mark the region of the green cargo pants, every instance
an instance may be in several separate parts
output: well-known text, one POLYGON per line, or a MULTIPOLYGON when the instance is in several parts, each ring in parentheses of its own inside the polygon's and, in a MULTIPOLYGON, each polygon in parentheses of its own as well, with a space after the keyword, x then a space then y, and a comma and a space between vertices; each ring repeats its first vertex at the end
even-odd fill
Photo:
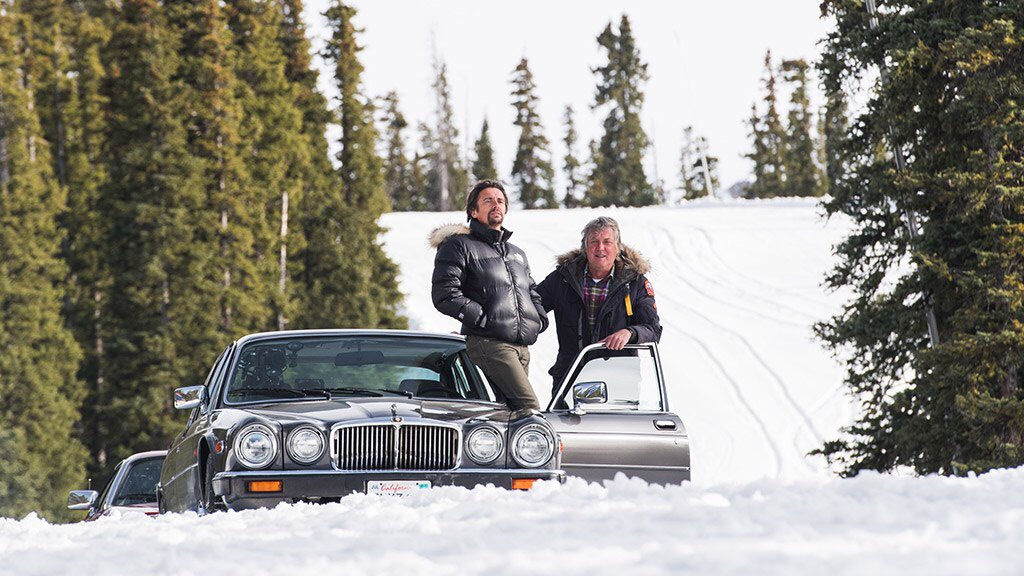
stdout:
POLYGON ((503 393, 509 406, 513 410, 525 408, 540 409, 540 405, 528 377, 528 372, 530 356, 527 346, 516 345, 504 341, 471 335, 466 336, 466 345, 469 358, 481 369, 492 385, 503 393))

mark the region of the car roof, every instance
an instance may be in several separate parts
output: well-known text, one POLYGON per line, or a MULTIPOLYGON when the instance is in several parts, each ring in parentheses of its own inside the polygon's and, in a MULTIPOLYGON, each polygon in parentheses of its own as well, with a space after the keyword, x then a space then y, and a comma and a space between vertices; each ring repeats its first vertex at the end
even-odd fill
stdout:
POLYGON ((314 329, 310 330, 289 330, 254 333, 242 337, 237 340, 237 344, 241 345, 252 341, 293 337, 354 336, 411 338, 412 337, 425 338, 433 338, 458 342, 464 342, 464 336, 454 333, 445 334, 433 332, 406 330, 364 329, 314 329))
POLYGON ((121 463, 132 463, 139 460, 156 457, 165 457, 167 453, 167 450, 156 450, 154 451, 149 451, 132 454, 124 459, 121 463))

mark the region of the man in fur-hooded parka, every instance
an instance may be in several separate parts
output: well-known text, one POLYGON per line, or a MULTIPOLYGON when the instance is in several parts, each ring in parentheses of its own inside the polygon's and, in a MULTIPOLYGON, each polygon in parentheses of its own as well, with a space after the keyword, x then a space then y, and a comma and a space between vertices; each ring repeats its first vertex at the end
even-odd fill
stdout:
POLYGON ((584 228, 581 247, 558 257, 556 268, 537 286, 545 310, 554 310, 559 347, 556 361, 549 371, 553 379, 553 395, 581 349, 593 343, 604 342, 607 347, 614 350, 622 349, 626 344, 659 342, 662 331, 652 285, 645 275, 651 270, 648 261, 637 251, 621 243, 617 221, 611 218, 601 217, 592 221, 584 228))
POLYGON ((501 225, 507 204, 504 190, 497 181, 482 181, 472 188, 467 204, 468 225, 450 225, 438 228, 431 234, 430 242, 437 250, 432 278, 431 296, 437 310, 461 322, 461 332, 467 336, 467 350, 471 358, 504 395, 510 407, 539 409, 539 404, 528 380, 529 346, 534 344, 548 322, 524 252, 508 241, 512 233, 501 225))

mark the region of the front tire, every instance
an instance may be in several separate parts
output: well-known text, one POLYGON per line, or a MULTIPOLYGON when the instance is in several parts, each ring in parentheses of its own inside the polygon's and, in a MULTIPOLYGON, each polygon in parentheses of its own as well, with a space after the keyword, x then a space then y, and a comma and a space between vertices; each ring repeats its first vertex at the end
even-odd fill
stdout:
POLYGON ((203 515, 226 510, 226 508, 222 501, 215 495, 213 486, 214 466, 214 457, 211 452, 207 457, 202 481, 201 497, 199 501, 199 513, 203 515))

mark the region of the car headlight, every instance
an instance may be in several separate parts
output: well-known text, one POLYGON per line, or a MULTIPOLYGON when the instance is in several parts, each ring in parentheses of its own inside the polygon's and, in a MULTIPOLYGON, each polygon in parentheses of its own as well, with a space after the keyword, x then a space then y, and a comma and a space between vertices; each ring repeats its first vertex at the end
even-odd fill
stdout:
POLYGON ((252 424, 242 428, 235 438, 234 449, 237 458, 244 466, 255 469, 263 468, 270 464, 276 456, 278 449, 276 435, 270 428, 261 424, 252 424))
POLYGON ((488 426, 481 426, 472 431, 468 436, 466 442, 467 453, 473 461, 479 464, 488 464, 495 461, 500 455, 503 449, 503 434, 495 428, 488 426))
POLYGON ((550 460, 554 452, 554 440, 547 428, 537 424, 530 424, 519 429, 515 434, 512 440, 512 455, 516 462, 525 467, 530 468, 539 467, 550 460))
POLYGON ((322 434, 317 430, 311 427, 300 427, 290 433, 288 438, 287 447, 288 452, 291 459, 301 464, 308 464, 314 462, 320 458, 324 451, 325 443, 322 434))

